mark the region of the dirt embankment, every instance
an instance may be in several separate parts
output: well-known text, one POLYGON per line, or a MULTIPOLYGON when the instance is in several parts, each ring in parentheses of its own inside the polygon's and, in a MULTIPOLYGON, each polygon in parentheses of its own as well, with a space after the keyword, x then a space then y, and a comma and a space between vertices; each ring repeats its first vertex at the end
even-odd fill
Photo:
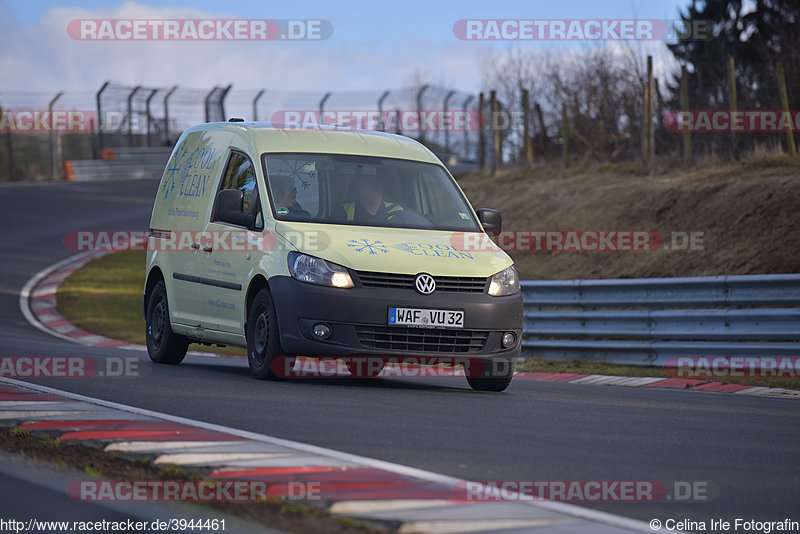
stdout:
POLYGON ((474 207, 492 207, 502 211, 504 231, 629 230, 657 231, 671 248, 689 246, 688 237, 695 234, 694 250, 659 250, 648 252, 575 252, 553 251, 511 253, 523 279, 666 277, 744 274, 800 273, 800 162, 786 158, 764 158, 736 164, 696 169, 669 169, 647 172, 632 164, 605 165, 564 170, 546 169, 504 171, 494 178, 484 174, 472 174, 458 180, 474 207))

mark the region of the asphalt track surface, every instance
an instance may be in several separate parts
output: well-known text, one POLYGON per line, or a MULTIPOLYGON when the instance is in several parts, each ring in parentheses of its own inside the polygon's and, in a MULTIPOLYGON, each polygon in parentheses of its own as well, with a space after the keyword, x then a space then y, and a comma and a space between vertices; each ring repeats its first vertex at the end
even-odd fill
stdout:
MULTIPOLYGON (((330 448, 473 480, 661 480, 672 494, 673 481, 695 481, 707 489, 705 500, 575 504, 642 520, 675 518, 699 521, 736 518, 766 520, 800 519, 800 404, 792 400, 658 389, 515 381, 505 393, 473 392, 462 378, 375 379, 328 379, 263 382, 250 378, 245 360, 188 356, 180 367, 152 365, 144 352, 82 346, 54 338, 30 326, 19 311, 19 291, 31 275, 72 254, 62 242, 69 230, 114 229, 146 230, 157 183, 154 179, 110 182, 18 184, 0 185, 0 356, 48 355, 138 358, 139 376, 123 378, 35 379, 31 382, 106 400, 330 448)), ((0 478, 0 489, 6 492, 9 478, 0 478)))

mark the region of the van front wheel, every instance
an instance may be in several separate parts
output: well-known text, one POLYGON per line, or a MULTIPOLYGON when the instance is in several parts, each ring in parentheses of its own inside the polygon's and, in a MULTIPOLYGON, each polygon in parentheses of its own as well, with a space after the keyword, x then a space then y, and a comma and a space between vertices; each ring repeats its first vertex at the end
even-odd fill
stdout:
POLYGON ((175 334, 171 329, 165 284, 162 279, 155 286, 151 292, 147 305, 146 326, 146 343, 149 357, 154 363, 178 364, 185 358, 189 343, 188 338, 175 334))
POLYGON ((472 389, 480 391, 490 391, 497 392, 504 391, 509 385, 514 375, 515 367, 515 361, 502 360, 482 360, 480 372, 472 375, 467 368, 467 380, 472 389))
POLYGON ((276 358, 281 356, 277 318, 274 305, 268 289, 261 289, 254 298, 249 310, 246 336, 248 353, 248 361, 252 375, 259 379, 275 379, 279 377, 271 367, 276 358))

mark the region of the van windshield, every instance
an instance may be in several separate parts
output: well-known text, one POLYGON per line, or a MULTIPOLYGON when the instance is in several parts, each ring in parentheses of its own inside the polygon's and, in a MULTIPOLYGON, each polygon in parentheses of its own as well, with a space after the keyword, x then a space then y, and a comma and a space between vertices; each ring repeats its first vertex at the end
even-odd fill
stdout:
POLYGON ((278 220, 456 231, 481 231, 469 205, 449 174, 439 165, 415 161, 365 156, 303 153, 299 154, 268 154, 261 156, 267 182, 273 215, 278 220))

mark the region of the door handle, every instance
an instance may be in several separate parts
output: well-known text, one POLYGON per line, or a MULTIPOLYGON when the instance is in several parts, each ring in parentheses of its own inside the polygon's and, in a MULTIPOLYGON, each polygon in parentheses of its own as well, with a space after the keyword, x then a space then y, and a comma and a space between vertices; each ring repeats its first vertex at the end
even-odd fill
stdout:
POLYGON ((191 248, 196 250, 200 248, 200 245, 197 243, 193 242, 191 245, 191 248))
POLYGON ((202 250, 205 252, 209 252, 209 254, 213 250, 211 245, 210 244, 206 244, 208 245, 203 246, 202 250))

